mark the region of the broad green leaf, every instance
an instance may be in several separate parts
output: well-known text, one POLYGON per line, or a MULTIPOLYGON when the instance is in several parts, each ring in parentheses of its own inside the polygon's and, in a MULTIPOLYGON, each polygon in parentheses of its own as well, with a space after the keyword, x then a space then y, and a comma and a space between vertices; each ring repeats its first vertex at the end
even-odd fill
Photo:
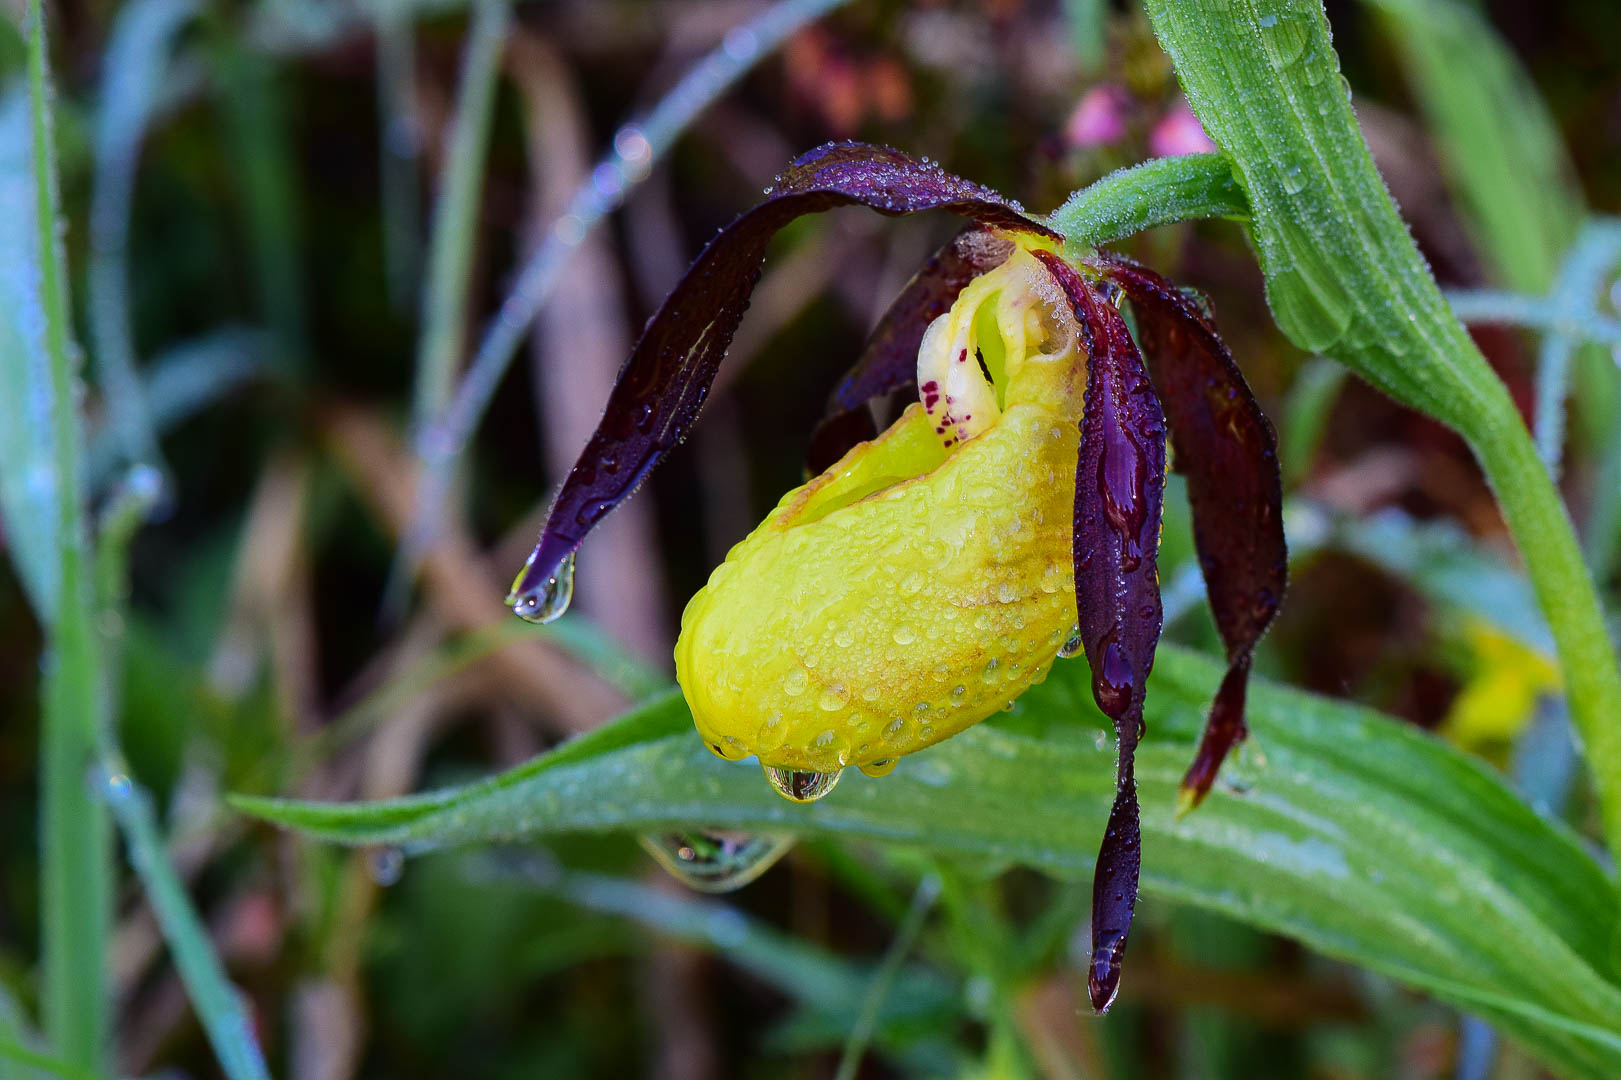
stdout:
POLYGON ((1251 210, 1250 233, 1266 278, 1267 299, 1280 329, 1299 347, 1338 359, 1399 400, 1466 432, 1475 431, 1493 374, 1457 325, 1429 274, 1366 148, 1319 0, 1145 1, 1144 6, 1204 127, 1226 156, 1251 210))
MULTIPOLYGON (((1261 683, 1249 703, 1255 737, 1203 808, 1178 822, 1172 816, 1175 792, 1221 670, 1208 658, 1162 646, 1148 696, 1149 735, 1138 755, 1144 838, 1143 887, 1148 894, 1214 909, 1414 985, 1491 1019, 1569 1076, 1621 1075, 1621 991, 1612 980, 1616 890, 1574 835, 1523 805, 1496 775, 1437 740, 1370 711, 1261 683)), ((239 809, 341 843, 398 845, 408 851, 583 831, 645 831, 713 825, 911 845, 996 866, 1015 862, 1067 877, 1089 873, 1113 789, 1113 753, 1092 705, 1084 663, 1068 662, 1020 701, 1016 711, 906 760, 882 781, 851 775, 825 800, 805 807, 778 799, 752 767, 718 761, 700 744, 679 694, 654 699, 620 720, 505 774, 464 787, 380 803, 349 805, 239 798, 239 809)))

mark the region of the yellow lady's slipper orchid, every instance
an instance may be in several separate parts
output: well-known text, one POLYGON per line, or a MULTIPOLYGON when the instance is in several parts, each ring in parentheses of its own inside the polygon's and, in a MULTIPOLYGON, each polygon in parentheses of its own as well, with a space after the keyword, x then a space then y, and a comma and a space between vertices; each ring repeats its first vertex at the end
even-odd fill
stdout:
POLYGON ((719 233, 649 323, 613 388, 603 419, 557 496, 536 546, 507 599, 518 616, 548 622, 568 606, 574 553, 593 524, 628 495, 692 426, 743 313, 771 236, 794 217, 856 202, 889 215, 943 208, 977 222, 933 258, 889 309, 811 441, 817 477, 787 495, 754 533, 738 544, 684 611, 676 671, 702 738, 723 758, 757 757, 776 790, 799 802, 824 797, 847 765, 881 776, 903 757, 988 717, 1045 676, 1056 658, 1086 651, 1096 703, 1113 720, 1119 744, 1116 792, 1094 875, 1091 1001, 1100 1012, 1114 999, 1137 892, 1140 844, 1133 760, 1161 617, 1156 564, 1168 434, 1187 477, 1198 551, 1229 665, 1183 791, 1188 807, 1206 794, 1229 747, 1244 737, 1243 706, 1251 652, 1273 616, 1283 589, 1285 564, 1274 434, 1200 306, 1149 270, 1102 253, 1072 263, 1058 253, 1063 238, 993 192, 890 149, 838 143, 799 158, 760 204, 719 233), (905 388, 917 398, 885 432, 874 429, 868 404, 905 388), (1117 307, 1128 297, 1137 315, 1140 350, 1117 307))
POLYGON ((1077 361, 1078 334, 1046 272, 1023 246, 1003 264, 973 282, 925 334, 918 361, 921 398, 876 440, 858 444, 826 472, 786 495, 761 525, 735 548, 685 610, 675 655, 677 672, 702 737, 725 758, 757 757, 784 794, 825 793, 825 784, 793 774, 835 774, 849 764, 871 771, 958 732, 1001 709, 1044 676, 1078 620, 1069 547, 1085 366, 1077 361))

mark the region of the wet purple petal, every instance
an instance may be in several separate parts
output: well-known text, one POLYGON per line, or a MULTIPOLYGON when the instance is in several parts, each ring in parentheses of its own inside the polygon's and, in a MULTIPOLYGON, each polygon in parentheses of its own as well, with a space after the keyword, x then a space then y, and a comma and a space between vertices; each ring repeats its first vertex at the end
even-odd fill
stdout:
POLYGON ((918 348, 929 323, 946 312, 970 280, 1004 262, 1011 248, 991 231, 971 226, 941 248, 910 281, 875 327, 857 364, 843 377, 829 399, 828 415, 818 425, 807 451, 807 469, 812 476, 821 473, 857 443, 875 437, 878 433, 867 403, 915 384, 918 348))
POLYGON ((657 463, 684 438, 700 409, 750 298, 769 242, 778 230, 798 216, 860 203, 888 216, 941 208, 996 227, 1053 235, 995 192, 895 150, 855 143, 828 144, 802 156, 781 176, 764 201, 723 229, 707 246, 646 327, 611 392, 602 421, 560 489, 536 547, 507 600, 518 614, 533 618, 562 612, 548 601, 568 572, 568 560, 593 525, 634 491, 657 463))
POLYGON ((1273 619, 1285 589, 1287 569, 1276 436, 1227 349, 1197 301, 1148 269, 1115 257, 1105 257, 1099 267, 1127 293, 1137 313, 1139 336, 1166 411, 1177 469, 1187 477, 1196 544, 1214 618, 1225 645, 1230 666, 1214 701, 1199 750, 1183 781, 1180 808, 1185 811, 1197 805, 1208 792, 1229 749, 1245 737, 1244 705, 1253 649, 1273 619))
POLYGON ((1162 611, 1156 570, 1166 458, 1164 420, 1141 357, 1118 310, 1057 255, 1035 252, 1064 291, 1082 329, 1089 356, 1077 475, 1072 551, 1081 637, 1092 670, 1093 694, 1102 711, 1114 721, 1118 738, 1117 792, 1100 849, 1094 880, 1092 926, 1093 952, 1088 984, 1094 1010, 1106 1011, 1116 994, 1138 888, 1140 836, 1133 763, 1142 728, 1143 699, 1161 627, 1162 611))

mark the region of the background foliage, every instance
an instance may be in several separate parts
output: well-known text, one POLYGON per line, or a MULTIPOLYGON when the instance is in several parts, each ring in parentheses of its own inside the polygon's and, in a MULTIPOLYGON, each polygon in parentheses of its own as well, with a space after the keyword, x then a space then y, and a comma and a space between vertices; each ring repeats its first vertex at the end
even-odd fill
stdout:
MULTIPOLYGON (((839 136, 896 144, 1046 210, 1111 170, 1162 153, 1207 149, 1143 12, 1094 0, 737 4, 728 0, 381 4, 135 0, 48 5, 47 21, 0 20, 0 514, 10 561, 0 584, 0 1074, 294 1076, 719 1075, 1520 1077, 1621 1075, 1615 888, 1592 791, 1576 760, 1549 631, 1464 442, 1296 348, 1273 326, 1255 257, 1228 221, 1155 227, 1122 247, 1210 293, 1223 332, 1284 436, 1294 585, 1259 666, 1277 684, 1256 688, 1256 737, 1200 812, 1173 823, 1171 796, 1217 674, 1179 491, 1169 498, 1164 567, 1170 640, 1155 674, 1143 760, 1146 894, 1120 1004, 1105 1022, 1079 1015, 1088 870, 1108 798, 1111 754, 1075 660, 997 721, 805 809, 782 804, 751 769, 711 759, 665 689, 678 606, 798 474, 803 439, 874 317, 951 224, 828 214, 784 234, 696 438, 582 553, 576 614, 543 631, 503 619, 498 599, 533 535, 548 487, 582 444, 631 337, 700 245, 802 148, 839 136), (725 899, 698 896, 660 869, 635 836, 686 877, 759 878, 725 899), (755 843, 702 860, 704 825, 755 831, 755 843), (448 787, 450 792, 366 809, 323 805, 448 787), (88 354, 84 431, 76 431, 78 341, 88 354)), ((1343 70, 1375 157, 1432 267, 1531 423, 1568 500, 1605 605, 1613 604, 1621 498, 1615 224, 1599 216, 1621 198, 1621 73, 1612 54, 1621 16, 1598 0, 1537 6, 1372 0, 1328 6, 1343 70)), ((1173 199, 1138 225, 1187 215, 1173 199)))

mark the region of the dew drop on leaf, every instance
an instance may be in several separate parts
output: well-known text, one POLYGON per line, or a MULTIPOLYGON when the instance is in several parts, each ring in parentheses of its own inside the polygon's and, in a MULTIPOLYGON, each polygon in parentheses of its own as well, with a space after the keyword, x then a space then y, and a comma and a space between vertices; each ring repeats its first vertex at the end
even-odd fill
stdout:
POLYGON ((714 893, 735 890, 753 881, 778 861, 794 845, 792 836, 724 830, 693 830, 639 836, 640 845, 671 875, 693 889, 714 893))

